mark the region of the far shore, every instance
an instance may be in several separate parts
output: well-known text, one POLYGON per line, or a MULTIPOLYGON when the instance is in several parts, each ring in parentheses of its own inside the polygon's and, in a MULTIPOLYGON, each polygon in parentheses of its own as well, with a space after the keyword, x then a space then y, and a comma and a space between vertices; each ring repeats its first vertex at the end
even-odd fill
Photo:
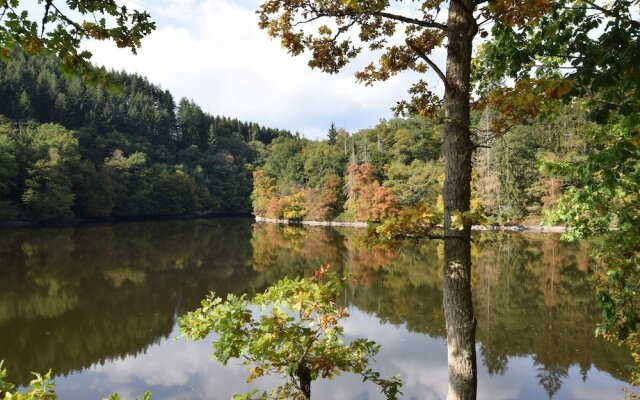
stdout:
MULTIPOLYGON (((521 225, 472 225, 472 231, 500 231, 515 232, 538 233, 564 233, 568 231, 570 227, 562 226, 521 225)), ((270 223, 275 224, 299 225, 318 226, 345 227, 365 228, 369 226, 368 222, 357 221, 355 222, 333 221, 321 221, 299 220, 278 219, 255 216, 256 222, 270 223)))

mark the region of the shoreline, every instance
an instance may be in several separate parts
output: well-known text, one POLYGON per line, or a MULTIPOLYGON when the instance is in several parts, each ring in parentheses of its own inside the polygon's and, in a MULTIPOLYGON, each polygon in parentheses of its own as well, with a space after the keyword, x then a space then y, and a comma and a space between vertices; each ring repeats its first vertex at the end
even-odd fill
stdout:
POLYGON ((280 219, 270 218, 255 216, 255 221, 259 222, 275 224, 292 225, 324 226, 337 227, 346 227, 365 228, 369 226, 369 222, 358 222, 360 221, 353 222, 331 221, 322 221, 300 220, 296 220, 280 219))
MULTIPOLYGON (((101 224, 152 221, 175 220, 210 219, 241 217, 251 217, 251 214, 241 213, 221 213, 221 214, 174 216, 117 217, 95 218, 71 218, 48 221, 15 220, 5 221, 0 221, 0 230, 10 229, 37 228, 74 227, 101 224)), ((473 225, 471 229, 475 232, 504 232, 527 233, 567 233, 571 228, 563 226, 517 225, 473 225)), ((255 222, 285 225, 296 225, 330 227, 366 228, 371 224, 363 221, 324 221, 279 219, 254 216, 255 222)))
MULTIPOLYGON (((471 229, 477 232, 511 232, 534 233, 564 233, 569 231, 569 227, 565 226, 551 226, 529 225, 473 225, 471 229)), ((352 222, 330 221, 291 220, 270 218, 255 216, 255 221, 265 223, 289 225, 325 226, 334 227, 344 227, 365 228, 369 226, 369 223, 360 221, 352 222)))

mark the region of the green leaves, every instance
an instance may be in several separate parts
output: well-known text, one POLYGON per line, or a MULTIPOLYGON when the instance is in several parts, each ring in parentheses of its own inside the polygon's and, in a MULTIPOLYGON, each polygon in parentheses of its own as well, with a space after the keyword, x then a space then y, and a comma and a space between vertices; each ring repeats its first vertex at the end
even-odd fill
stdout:
MULTIPOLYGON (((483 46, 481 56, 474 65, 479 89, 490 88, 491 84, 508 77, 517 80, 516 88, 501 90, 513 95, 530 82, 556 82, 553 86, 536 91, 538 98, 524 103, 533 105, 549 103, 549 99, 567 99, 580 96, 590 113, 590 119, 599 126, 583 129, 583 135, 589 147, 582 159, 544 163, 543 170, 554 178, 567 182, 567 187, 558 205, 548 219, 548 223, 571 225, 572 229, 565 237, 573 240, 586 237, 600 237, 604 245, 595 255, 603 270, 597 300, 602 309, 602 320, 597 333, 613 340, 624 341, 636 359, 635 380, 640 380, 639 300, 640 270, 640 153, 638 142, 640 104, 638 71, 640 23, 632 11, 638 0, 624 0, 611 2, 562 0, 549 4, 546 18, 537 24, 493 24, 491 41, 483 46)), ((504 114, 512 113, 516 120, 536 108, 511 107, 515 102, 509 99, 507 107, 499 110, 504 114)), ((499 9, 509 3, 499 1, 487 6, 490 11, 507 13, 499 9)), ((527 100, 526 95, 517 95, 521 99, 527 100)))
MULTIPOLYGON (((126 399, 119 396, 119 394, 115 393, 116 394, 113 394, 107 399, 104 400, 126 400, 126 399)), ((144 394, 142 399, 140 400, 151 400, 151 391, 146 391, 144 394)))
POLYGON ((347 310, 336 303, 336 296, 344 286, 346 278, 321 268, 312 278, 283 279, 249 301, 246 295, 239 296, 229 295, 225 302, 211 294, 201 303, 202 307, 181 317, 180 330, 183 337, 195 340, 203 339, 209 332, 216 332, 219 338, 214 343, 214 357, 225 365, 231 358, 243 358, 246 365, 251 365, 247 382, 268 374, 286 378, 286 383, 269 392, 260 394, 256 391, 241 395, 235 395, 234 399, 260 398, 287 399, 308 395, 302 388, 309 386, 311 381, 321 377, 330 379, 344 372, 357 373, 377 384, 388 399, 396 399, 402 382, 398 377, 384 379, 366 367, 370 360, 379 350, 379 345, 365 339, 356 339, 348 345, 342 342, 343 329, 339 324, 340 320, 348 316, 347 310))
POLYGON ((135 54, 141 43, 141 40, 155 29, 155 23, 151 21, 148 13, 135 10, 130 11, 124 6, 120 7, 114 0, 102 1, 86 1, 68 0, 67 5, 71 11, 76 11, 83 15, 90 14, 98 14, 109 16, 113 23, 108 25, 105 18, 96 21, 76 20, 63 12, 52 2, 42 2, 44 18, 37 17, 32 19, 27 10, 19 10, 20 0, 0 2, 0 11, 4 17, 0 26, 0 59, 7 60, 14 48, 19 47, 31 54, 48 54, 55 55, 63 61, 63 72, 82 75, 84 79, 96 83, 105 82, 106 74, 102 71, 94 70, 90 63, 91 52, 79 50, 82 43, 89 39, 114 41, 118 47, 129 48, 135 54))
MULTIPOLYGON (((43 375, 36 373, 32 374, 36 377, 30 382, 30 386, 23 392, 19 392, 15 390, 15 385, 5 381, 7 374, 7 370, 4 366, 4 360, 0 360, 0 400, 55 400, 58 398, 55 391, 55 383, 51 379, 52 372, 50 371, 43 375)), ((116 393, 104 400, 126 400, 116 393)), ((151 400, 151 391, 146 391, 141 400, 151 400)))
POLYGON ((7 371, 5 367, 4 366, 4 360, 0 360, 0 399, 4 399, 9 393, 13 393, 15 387, 12 383, 4 381, 7 376, 7 371))
POLYGON ((50 371, 43 375, 36 373, 32 374, 36 377, 30 382, 30 386, 26 391, 21 393, 16 391, 14 385, 5 381, 7 374, 7 370, 3 367, 4 361, 0 359, 0 399, 5 400, 56 400, 57 398, 55 391, 55 383, 51 381, 51 371, 50 371))

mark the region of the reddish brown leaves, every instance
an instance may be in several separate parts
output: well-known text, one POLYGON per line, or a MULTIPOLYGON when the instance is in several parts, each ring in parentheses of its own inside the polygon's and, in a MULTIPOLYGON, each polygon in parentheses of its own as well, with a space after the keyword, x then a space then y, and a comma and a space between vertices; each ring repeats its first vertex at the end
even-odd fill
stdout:
POLYGON ((573 87, 571 81, 559 79, 524 79, 517 82, 515 86, 495 89, 484 99, 473 105, 477 110, 488 106, 499 112, 499 118, 494 118, 491 129, 494 134, 499 135, 507 131, 510 127, 538 117, 546 107, 550 104, 550 100, 556 100, 562 98, 570 93, 573 87))
MULTIPOLYGON (((446 27, 435 20, 444 0, 429 0, 415 3, 414 10, 398 13, 391 9, 388 0, 266 0, 259 9, 259 27, 266 30, 271 37, 279 39, 283 47, 293 55, 310 54, 309 66, 332 74, 338 72, 360 53, 364 45, 373 50, 383 50, 382 56, 355 74, 357 79, 367 85, 386 80, 402 71, 413 71, 424 74, 430 67, 426 59, 433 49, 442 45, 446 27), (389 41, 395 35, 399 24, 405 28, 405 44, 390 45, 389 41)), ((425 89, 422 81, 412 88, 412 99, 410 103, 401 103, 404 112, 427 115, 440 103, 438 98, 425 89)))
POLYGON ((375 176, 375 168, 370 164, 366 163, 361 165, 351 164, 348 168, 350 185, 349 186, 349 200, 347 201, 346 208, 354 212, 358 219, 368 221, 379 221, 384 218, 398 213, 398 201, 397 197, 390 189, 379 184, 375 176))
POLYGON ((548 14, 552 12, 552 0, 495 0, 490 2, 485 10, 487 15, 505 24, 511 26, 524 26, 536 22, 548 14))

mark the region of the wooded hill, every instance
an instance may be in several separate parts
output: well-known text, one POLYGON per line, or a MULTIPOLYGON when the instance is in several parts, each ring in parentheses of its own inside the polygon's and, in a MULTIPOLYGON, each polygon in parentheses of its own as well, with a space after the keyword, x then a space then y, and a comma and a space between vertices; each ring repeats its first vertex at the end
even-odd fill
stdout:
MULTIPOLYGON (((47 220, 65 217, 110 217, 202 215, 221 213, 251 213, 272 218, 323 220, 357 220, 378 221, 405 208, 425 203, 436 209, 441 208, 443 169, 441 127, 436 118, 395 118, 352 134, 331 125, 327 140, 308 140, 284 131, 205 113, 195 102, 182 98, 176 106, 172 94, 140 76, 117 72, 108 73, 114 88, 86 84, 80 77, 64 77, 56 58, 30 57, 18 52, 8 64, 0 64, 0 144, 0 219, 26 219, 47 220)), ((492 223, 535 222, 557 202, 567 182, 543 174, 544 161, 579 161, 592 151, 583 134, 592 126, 579 102, 553 107, 554 112, 517 126, 498 138, 492 131, 495 113, 489 108, 473 112, 474 152, 473 208, 482 211, 492 223)))
MULTIPOLYGON (((442 156, 442 126, 432 120, 415 117, 406 119, 395 118, 351 135, 344 130, 330 127, 327 140, 315 141, 288 136, 275 139, 270 146, 263 166, 254 173, 253 205, 255 214, 272 218, 323 220, 329 219, 378 221, 387 216, 397 214, 400 209, 426 203, 434 209, 442 209, 442 184, 444 177, 444 164, 442 156)), ((490 222, 503 223, 525 222, 538 223, 545 212, 557 203, 564 187, 570 182, 548 176, 543 172, 546 159, 556 162, 581 160, 592 151, 583 134, 592 126, 587 120, 587 113, 578 102, 567 105, 558 104, 553 113, 511 128, 509 132, 497 137, 491 131, 494 114, 489 108, 473 113, 473 128, 475 145, 472 208, 481 211, 490 222)))
POLYGON ((261 149, 275 138, 292 136, 290 132, 261 126, 255 123, 206 114, 195 102, 183 98, 176 104, 171 93, 149 82, 146 78, 122 72, 108 72, 110 88, 87 84, 79 77, 64 77, 57 58, 29 57, 17 52, 7 64, 0 63, 0 200, 0 219, 25 219, 46 220, 72 216, 83 217, 182 215, 202 215, 220 213, 249 213, 251 207, 249 198, 252 188, 251 171, 261 149))

